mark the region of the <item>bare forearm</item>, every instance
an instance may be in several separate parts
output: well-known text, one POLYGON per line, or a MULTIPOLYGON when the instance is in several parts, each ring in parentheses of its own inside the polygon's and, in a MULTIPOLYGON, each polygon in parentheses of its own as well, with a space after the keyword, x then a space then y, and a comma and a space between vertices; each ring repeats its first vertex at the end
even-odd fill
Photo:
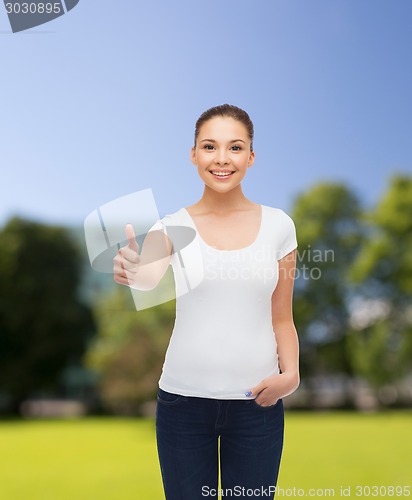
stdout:
POLYGON ((296 385, 295 390, 298 386, 300 381, 299 368, 299 345, 297 332, 294 323, 291 321, 282 323, 274 324, 274 330, 277 343, 277 347, 279 366, 282 373, 287 375, 296 385))
POLYGON ((159 283, 166 271, 171 257, 167 257, 160 260, 154 262, 150 262, 146 264, 143 258, 142 259, 141 264, 134 278, 133 284, 131 288, 143 291, 149 291, 154 289, 159 283))

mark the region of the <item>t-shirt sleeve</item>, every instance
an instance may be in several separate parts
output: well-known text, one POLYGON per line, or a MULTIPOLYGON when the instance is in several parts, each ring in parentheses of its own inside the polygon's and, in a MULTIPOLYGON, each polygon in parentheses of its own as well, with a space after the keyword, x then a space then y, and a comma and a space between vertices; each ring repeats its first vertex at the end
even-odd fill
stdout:
POLYGON ((155 221, 148 231, 148 233, 154 231, 159 231, 159 230, 163 232, 165 231, 164 225, 160 219, 159 219, 155 221))
MULTIPOLYGON (((167 229, 169 224, 173 224, 172 215, 168 214, 161 218, 155 221, 148 231, 148 233, 156 231, 160 231, 166 235, 170 238, 170 234, 168 233, 168 229, 167 229)), ((172 244, 173 246, 173 241, 172 244)))
POLYGON ((162 218, 156 220, 153 224, 148 231, 148 233, 154 231, 161 231, 165 234, 167 234, 167 224, 170 218, 171 217, 167 215, 162 218))
POLYGON ((282 218, 281 231, 280 242, 278 250, 278 261, 284 257, 298 246, 296 234, 296 230, 295 225, 291 217, 285 213, 286 212, 281 211, 282 218))

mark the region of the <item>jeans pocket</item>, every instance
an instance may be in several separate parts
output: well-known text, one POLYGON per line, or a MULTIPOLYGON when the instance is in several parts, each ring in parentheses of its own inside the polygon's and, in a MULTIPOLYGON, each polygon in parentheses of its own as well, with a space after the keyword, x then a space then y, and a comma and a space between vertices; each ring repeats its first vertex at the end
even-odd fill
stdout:
POLYGON ((168 392, 163 390, 159 388, 158 390, 157 401, 162 404, 167 405, 172 405, 176 404, 185 399, 185 397, 181 395, 168 392))

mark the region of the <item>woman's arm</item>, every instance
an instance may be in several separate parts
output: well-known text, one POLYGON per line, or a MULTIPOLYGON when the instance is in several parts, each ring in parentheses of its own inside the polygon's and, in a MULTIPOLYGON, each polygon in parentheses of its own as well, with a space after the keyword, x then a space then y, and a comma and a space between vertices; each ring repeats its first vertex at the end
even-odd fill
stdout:
POLYGON ((277 346, 279 365, 282 374, 287 374, 291 381, 291 394, 299 385, 300 380, 299 371, 299 348, 298 337, 293 318, 293 305, 292 307, 294 282, 296 266, 296 249, 295 249, 279 261, 279 280, 276 288, 272 295, 272 323, 277 342, 277 346))
POLYGON ((296 249, 279 260, 279 279, 276 287, 272 295, 272 324, 277 343, 277 347, 279 366, 282 373, 271 376, 265 379, 251 390, 250 396, 257 395, 256 402, 263 406, 267 406, 275 404, 277 400, 290 394, 296 390, 300 383, 299 368, 299 346, 297 332, 294 324, 293 317, 292 304, 295 272, 296 266, 296 249))

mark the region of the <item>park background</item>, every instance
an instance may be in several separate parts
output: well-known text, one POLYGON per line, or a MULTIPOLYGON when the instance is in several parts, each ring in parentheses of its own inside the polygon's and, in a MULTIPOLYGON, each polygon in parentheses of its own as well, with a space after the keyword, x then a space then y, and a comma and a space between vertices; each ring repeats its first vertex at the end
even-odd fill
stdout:
POLYGON ((285 455, 279 481, 283 487, 333 488, 362 486, 405 487, 411 484, 412 316, 412 179, 411 172, 412 70, 410 65, 412 5, 406 0, 392 1, 213 1, 205 3, 80 1, 76 8, 55 21, 18 34, 11 33, 5 11, 0 11, 0 49, 2 65, 0 240, 0 440, 4 451, 0 476, 4 498, 163 498, 155 448, 153 414, 158 380, 173 321, 173 301, 136 313, 129 291, 112 283, 112 276, 95 274, 87 259, 82 224, 87 215, 101 205, 130 193, 151 187, 160 216, 198 201, 203 188, 189 159, 196 119, 206 108, 226 102, 245 108, 254 122, 256 161, 243 182, 245 195, 256 202, 284 209, 295 221, 299 246, 294 312, 301 343, 302 382, 296 394, 284 399, 288 414, 285 455))

